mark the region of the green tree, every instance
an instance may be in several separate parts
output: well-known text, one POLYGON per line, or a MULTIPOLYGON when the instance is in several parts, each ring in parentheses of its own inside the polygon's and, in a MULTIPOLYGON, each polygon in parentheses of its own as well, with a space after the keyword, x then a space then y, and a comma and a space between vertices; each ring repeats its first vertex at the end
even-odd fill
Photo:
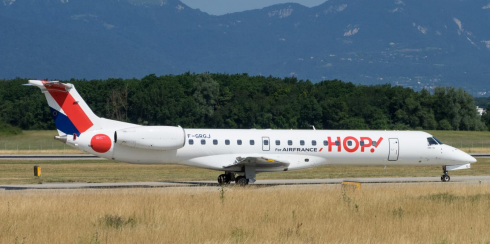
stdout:
POLYGON ((490 129, 490 104, 488 104, 485 109, 486 112, 483 114, 481 118, 483 122, 486 126, 489 131, 490 129))
POLYGON ((215 106, 216 106, 219 99, 219 83, 214 80, 209 74, 205 73, 197 76, 194 85, 194 92, 193 96, 195 101, 197 105, 197 111, 201 116, 204 119, 211 117, 215 110, 215 106))

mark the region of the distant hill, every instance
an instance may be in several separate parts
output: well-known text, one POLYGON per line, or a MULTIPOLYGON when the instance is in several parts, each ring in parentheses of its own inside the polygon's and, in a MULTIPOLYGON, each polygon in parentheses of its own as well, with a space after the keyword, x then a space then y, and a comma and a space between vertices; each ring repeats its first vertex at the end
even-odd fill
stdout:
POLYGON ((244 73, 280 76, 294 76, 316 82, 325 79, 339 79, 364 84, 392 83, 417 89, 439 85, 462 87, 473 94, 487 95, 490 90, 490 2, 486 0, 461 1, 457 0, 436 1, 416 0, 409 1, 393 0, 368 1, 356 0, 330 0, 321 5, 310 8, 297 4, 281 4, 262 9, 217 16, 212 16, 187 6, 178 0, 0 0, 0 78, 25 77, 59 79, 79 78, 100 79, 111 77, 142 77, 148 74, 177 74, 185 72, 211 72, 244 73))

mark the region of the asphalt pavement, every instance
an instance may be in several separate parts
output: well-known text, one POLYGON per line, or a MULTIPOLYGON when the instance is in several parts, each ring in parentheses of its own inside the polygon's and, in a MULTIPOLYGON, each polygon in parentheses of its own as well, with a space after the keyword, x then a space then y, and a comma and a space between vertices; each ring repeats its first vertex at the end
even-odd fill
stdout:
MULTIPOLYGON (((289 185, 307 185, 336 184, 340 184, 345 181, 374 184, 399 183, 403 184, 410 183, 421 183, 432 182, 442 184, 460 183, 464 182, 469 183, 475 183, 479 184, 484 183, 490 183, 490 176, 452 176, 450 182, 441 182, 439 177, 396 177, 374 178, 354 178, 332 179, 293 179, 271 180, 257 180, 253 185, 266 186, 289 185)), ((151 188, 174 187, 195 187, 218 186, 217 182, 213 181, 181 181, 177 182, 131 182, 109 183, 53 183, 33 184, 11 185, 0 185, 0 189, 8 190, 45 189, 101 189, 124 188, 151 188)))

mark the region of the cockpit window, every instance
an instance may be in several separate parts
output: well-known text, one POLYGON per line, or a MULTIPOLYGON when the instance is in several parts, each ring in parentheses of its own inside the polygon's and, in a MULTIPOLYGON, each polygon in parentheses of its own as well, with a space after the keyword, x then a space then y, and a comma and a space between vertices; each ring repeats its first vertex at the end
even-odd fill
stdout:
POLYGON ((434 140, 438 142, 438 143, 442 145, 443 143, 435 137, 433 137, 434 140))
POLYGON ((427 138, 428 144, 428 146, 434 145, 438 145, 438 144, 434 138, 430 137, 427 138))

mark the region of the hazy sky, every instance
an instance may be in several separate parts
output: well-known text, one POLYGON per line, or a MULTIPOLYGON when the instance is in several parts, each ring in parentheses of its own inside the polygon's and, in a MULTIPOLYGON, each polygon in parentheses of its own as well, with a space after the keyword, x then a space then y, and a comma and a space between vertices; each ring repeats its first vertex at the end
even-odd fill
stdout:
POLYGON ((327 0, 262 0, 180 0, 191 8, 198 8, 202 11, 214 15, 222 15, 228 13, 246 11, 244 10, 259 9, 276 4, 285 3, 289 3, 293 2, 302 4, 302 5, 310 7, 319 5, 325 2, 327 0))

